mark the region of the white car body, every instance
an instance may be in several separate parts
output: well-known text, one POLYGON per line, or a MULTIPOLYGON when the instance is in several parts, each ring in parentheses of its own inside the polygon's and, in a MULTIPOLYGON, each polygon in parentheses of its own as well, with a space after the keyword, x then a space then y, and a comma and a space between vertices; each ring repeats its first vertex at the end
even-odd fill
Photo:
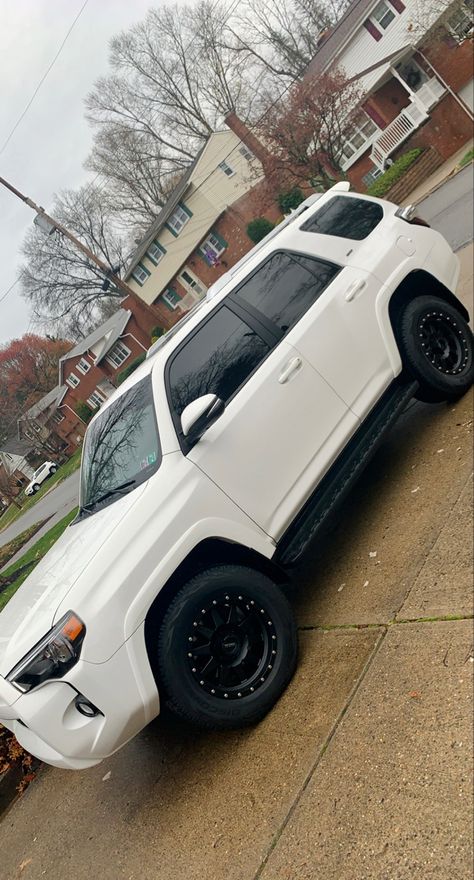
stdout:
POLYGON ((40 485, 54 473, 58 470, 58 465, 52 461, 45 461, 35 472, 31 480, 25 489, 25 494, 29 496, 35 494, 40 485))
POLYGON ((12 730, 24 748, 54 766, 77 769, 91 766, 118 750, 160 712, 159 690, 148 654, 145 633, 148 610, 182 563, 205 542, 224 541, 271 561, 282 536, 364 419, 403 368, 389 313, 390 298, 410 273, 426 272, 453 294, 459 276, 458 260, 442 236, 432 229, 408 223, 399 217, 393 204, 350 193, 339 184, 336 194, 378 204, 383 208, 383 219, 363 241, 304 231, 299 227, 336 195, 330 190, 248 255, 216 287, 206 302, 173 332, 104 405, 89 427, 141 380, 151 377, 161 448, 161 464, 151 477, 128 493, 69 527, 0 613, 0 722, 12 730), (215 313, 237 285, 274 252, 316 256, 342 267, 326 289, 271 351, 200 440, 184 455, 168 400, 165 377, 171 357, 207 318, 215 313), (7 676, 37 642, 71 609, 85 623, 86 633, 79 660, 63 677, 45 682, 24 694, 7 676), (101 710, 94 718, 78 713, 75 702, 79 693, 101 710))

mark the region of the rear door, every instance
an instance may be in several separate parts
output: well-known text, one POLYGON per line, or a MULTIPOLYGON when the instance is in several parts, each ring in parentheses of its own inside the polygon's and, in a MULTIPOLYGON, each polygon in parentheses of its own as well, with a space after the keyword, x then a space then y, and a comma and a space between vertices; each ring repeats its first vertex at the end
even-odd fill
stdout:
MULTIPOLYGON (((228 298, 190 336, 171 357, 166 370, 167 391, 175 426, 183 448, 188 457, 248 515, 273 538, 277 539, 302 505, 359 422, 336 393, 301 353, 295 350, 269 322, 261 321, 228 298), (215 393, 227 404, 224 413, 191 449, 187 449, 185 439, 180 433, 180 415, 189 403, 207 393, 215 393)), ((311 299, 309 291, 300 301, 299 314, 304 313, 311 299)))

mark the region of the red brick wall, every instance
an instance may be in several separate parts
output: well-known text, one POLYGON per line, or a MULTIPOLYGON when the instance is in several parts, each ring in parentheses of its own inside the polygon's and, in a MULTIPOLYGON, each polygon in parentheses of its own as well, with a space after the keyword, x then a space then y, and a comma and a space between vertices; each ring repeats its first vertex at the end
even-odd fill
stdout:
POLYGON ((422 47, 423 54, 452 89, 457 93, 473 76, 472 42, 468 39, 458 46, 453 39, 448 36, 444 38, 434 42, 427 46, 422 47))
POLYGON ((73 412, 65 405, 67 401, 63 400, 63 405, 57 409, 65 418, 59 423, 54 423, 54 429, 59 436, 68 444, 68 448, 65 450, 66 454, 72 454, 79 445, 81 441, 77 440, 78 435, 82 440, 87 426, 79 419, 77 415, 73 412))
POLYGON ((375 109, 378 114, 384 120, 386 125, 395 119, 404 107, 408 106, 409 100, 409 95, 407 91, 396 77, 392 77, 389 81, 382 86, 379 90, 370 97, 366 103, 375 109))
POLYGON ((403 148, 405 150, 421 146, 426 147, 433 146, 444 159, 448 158, 463 146, 472 136, 472 124, 467 115, 458 104, 454 97, 449 94, 430 112, 430 118, 405 144, 403 148))

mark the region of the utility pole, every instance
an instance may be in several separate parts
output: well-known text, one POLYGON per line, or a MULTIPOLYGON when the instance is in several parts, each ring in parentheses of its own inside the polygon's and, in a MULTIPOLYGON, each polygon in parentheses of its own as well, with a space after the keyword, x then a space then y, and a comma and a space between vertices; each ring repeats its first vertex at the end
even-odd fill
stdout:
POLYGON ((102 270, 104 274, 104 279, 110 279, 113 284, 127 296, 128 296, 143 309, 149 309, 154 316, 156 311, 143 300, 121 279, 113 272, 109 266, 99 258, 85 245, 66 228, 52 217, 46 213, 43 207, 39 206, 31 199, 23 194, 5 179, 0 176, 0 183, 21 200, 37 214, 37 218, 45 221, 45 225, 50 226, 49 233, 59 232, 71 241, 85 256, 102 270))

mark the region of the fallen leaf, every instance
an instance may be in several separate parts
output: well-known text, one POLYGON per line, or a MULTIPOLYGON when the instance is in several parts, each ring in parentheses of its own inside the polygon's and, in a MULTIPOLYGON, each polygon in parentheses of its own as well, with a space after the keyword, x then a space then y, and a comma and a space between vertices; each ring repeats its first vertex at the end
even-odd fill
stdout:
POLYGON ((369 580, 366 580, 363 585, 365 587, 367 587, 369 584, 369 580))
POLYGON ((437 454, 443 453, 444 451, 444 449, 442 448, 437 450, 437 454))
POLYGON ((339 586, 337 591, 340 592, 343 590, 346 584, 344 583, 339 586))
POLYGON ((420 492, 420 486, 417 486, 415 489, 411 490, 411 494, 414 494, 418 492, 419 490, 420 492))
POLYGON ((28 864, 29 864, 33 861, 32 858, 28 858, 21 862, 19 866, 19 870, 21 873, 28 864))
POLYGON ((377 551, 370 551, 369 553, 369 557, 371 558, 375 558, 377 555, 377 551))
POLYGON ((415 691, 411 691, 409 694, 410 697, 418 699, 421 698, 421 694, 419 692, 415 691))
POLYGON ((110 779, 111 775, 111 771, 108 771, 104 776, 102 779, 102 781, 108 781, 110 779))

